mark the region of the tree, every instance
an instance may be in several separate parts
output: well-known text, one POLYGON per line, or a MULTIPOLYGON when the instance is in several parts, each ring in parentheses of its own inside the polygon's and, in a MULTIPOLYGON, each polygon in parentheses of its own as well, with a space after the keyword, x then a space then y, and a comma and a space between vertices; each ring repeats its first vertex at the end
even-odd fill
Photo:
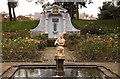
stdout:
POLYGON ((79 11, 78 10, 80 5, 80 8, 84 7, 87 8, 86 3, 87 5, 87 1, 88 1, 88 4, 94 3, 90 0, 83 0, 82 2, 56 2, 56 4, 58 4, 62 6, 63 6, 63 8, 67 9, 69 14, 70 14, 71 18, 74 18, 75 13, 76 15, 76 19, 79 19, 79 11))
POLYGON ((79 7, 79 3, 78 2, 74 3, 76 2, 55 2, 54 4, 60 5, 61 6, 66 9, 67 9, 68 13, 70 14, 71 18, 74 18, 75 13, 76 15, 76 19, 80 18, 79 17, 79 10, 78 12, 79 7))
MULTIPOLYGON (((81 9, 82 7, 86 7, 87 9, 86 5, 87 1, 89 5, 90 4, 93 3, 92 0, 84 0, 80 2, 58 2, 60 1, 52 3, 55 4, 59 5, 68 10, 69 15, 70 13, 71 18, 74 18, 75 13, 76 15, 76 19, 79 19, 79 11, 78 10, 80 5, 81 9)), ((36 0, 36 2, 34 3, 38 4, 39 4, 39 3, 43 5, 43 9, 44 8, 46 7, 42 4, 47 0, 36 0)), ((34 0, 27 0, 28 2, 32 2, 34 0)))
POLYGON ((100 9, 100 14, 98 14, 99 19, 118 19, 120 17, 119 13, 120 15, 120 6, 119 5, 120 1, 116 3, 118 4, 115 6, 116 5, 112 2, 103 2, 103 6, 98 8, 100 9))
POLYGON ((120 1, 118 1, 117 4, 117 19, 120 20, 120 1))
POLYGON ((9 14, 10 21, 12 21, 12 12, 11 12, 13 9, 13 15, 14 21, 16 21, 15 8, 18 4, 18 1, 16 0, 10 1, 12 0, 8 0, 8 4, 9 14), (12 10, 11 11, 11 9, 12 9, 12 10))
MULTIPOLYGON (((76 13, 76 4, 75 6, 74 2, 63 2, 62 5, 63 8, 67 9, 69 14, 70 14, 71 18, 74 18, 74 14, 76 13)), ((58 2, 58 4, 59 4, 59 3, 58 2)))
POLYGON ((10 21, 12 21, 12 17, 11 8, 11 2, 8 1, 8 5, 9 13, 9 17, 10 21))
POLYGON ((16 21, 15 9, 16 5, 17 7, 17 2, 12 2, 11 5, 12 3, 11 7, 13 11, 13 20, 16 21))

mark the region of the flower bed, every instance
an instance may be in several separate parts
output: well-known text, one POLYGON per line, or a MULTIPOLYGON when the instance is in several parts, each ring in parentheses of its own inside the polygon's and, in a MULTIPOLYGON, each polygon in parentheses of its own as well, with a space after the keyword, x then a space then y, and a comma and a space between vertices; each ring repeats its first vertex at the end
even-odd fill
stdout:
POLYGON ((41 45, 41 46, 45 44, 45 40, 39 39, 39 40, 35 38, 34 39, 29 36, 29 32, 19 31, 15 32, 3 32, 2 35, 2 59, 6 61, 34 61, 38 60, 39 61, 41 57, 42 53, 38 52, 39 49, 43 49, 45 47, 40 48, 39 46, 41 45))
POLYGON ((120 62, 119 55, 120 57, 120 53, 118 51, 119 47, 118 46, 118 34, 103 35, 97 36, 99 35, 93 35, 87 34, 85 35, 80 35, 82 36, 74 35, 68 35, 67 37, 68 41, 67 42, 67 46, 69 49, 75 51, 72 53, 77 59, 77 61, 109 61, 120 62))

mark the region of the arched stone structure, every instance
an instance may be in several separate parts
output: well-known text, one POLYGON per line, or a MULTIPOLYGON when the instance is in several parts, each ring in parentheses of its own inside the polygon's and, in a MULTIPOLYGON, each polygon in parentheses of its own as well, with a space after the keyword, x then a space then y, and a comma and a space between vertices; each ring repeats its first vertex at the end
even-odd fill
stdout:
POLYGON ((50 6, 44 9, 44 11, 41 15, 40 20, 40 22, 37 27, 31 30, 32 37, 33 36, 35 36, 41 34, 48 34, 48 38, 58 38, 61 33, 80 33, 80 30, 77 29, 72 25, 70 15, 68 14, 66 9, 62 8, 63 7, 56 5, 52 5, 54 6, 50 6))

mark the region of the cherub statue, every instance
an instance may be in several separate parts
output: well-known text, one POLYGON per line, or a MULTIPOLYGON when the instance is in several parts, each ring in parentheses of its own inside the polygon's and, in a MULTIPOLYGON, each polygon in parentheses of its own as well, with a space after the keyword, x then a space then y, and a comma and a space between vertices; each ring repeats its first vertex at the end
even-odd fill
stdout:
POLYGON ((60 56, 64 57, 65 56, 64 53, 64 47, 63 47, 65 44, 64 34, 61 34, 60 37, 58 37, 54 44, 55 45, 57 46, 57 54, 56 52, 55 56, 60 56))

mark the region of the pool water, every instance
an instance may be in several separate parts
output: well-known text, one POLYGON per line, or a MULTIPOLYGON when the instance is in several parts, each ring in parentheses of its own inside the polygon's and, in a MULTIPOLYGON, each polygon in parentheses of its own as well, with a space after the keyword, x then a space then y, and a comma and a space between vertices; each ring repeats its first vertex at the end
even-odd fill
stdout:
POLYGON ((23 69, 18 69, 14 75, 13 78, 16 79, 112 79, 110 78, 103 73, 100 69, 96 68, 65 68, 64 70, 64 74, 63 76, 59 76, 55 73, 56 71, 56 69, 44 69, 34 68, 30 69, 30 68, 25 69, 21 68, 23 69))

